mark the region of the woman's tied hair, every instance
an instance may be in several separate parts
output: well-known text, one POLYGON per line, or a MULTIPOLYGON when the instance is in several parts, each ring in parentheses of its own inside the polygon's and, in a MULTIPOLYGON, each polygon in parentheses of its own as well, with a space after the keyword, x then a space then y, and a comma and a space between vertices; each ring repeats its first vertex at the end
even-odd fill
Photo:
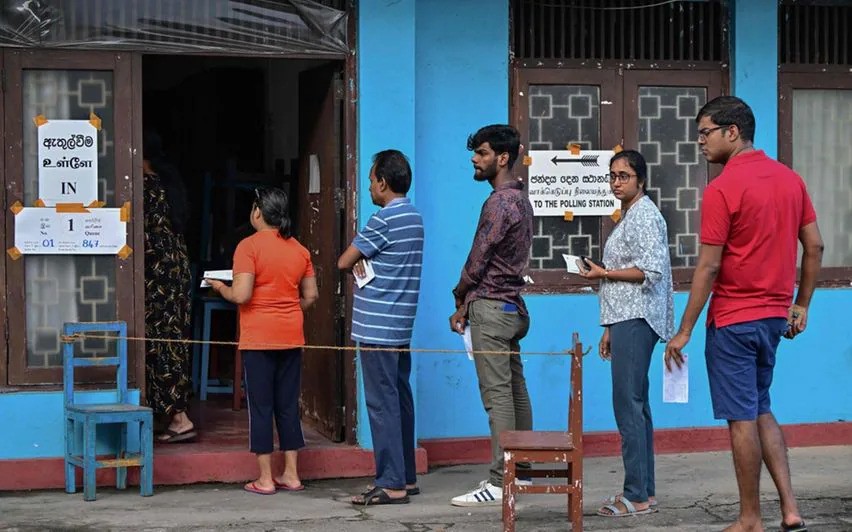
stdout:
POLYGON ((287 193, 281 188, 269 187, 271 188, 259 188, 255 189, 255 199, 254 204, 259 209, 264 221, 269 225, 274 227, 278 227, 278 232, 281 237, 286 239, 292 237, 292 226, 289 214, 289 202, 287 193))

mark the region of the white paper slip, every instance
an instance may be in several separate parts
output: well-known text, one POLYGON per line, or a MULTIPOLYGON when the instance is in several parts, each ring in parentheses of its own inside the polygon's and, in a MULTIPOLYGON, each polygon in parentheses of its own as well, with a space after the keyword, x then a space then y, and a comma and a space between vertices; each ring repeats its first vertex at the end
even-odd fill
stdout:
POLYGON ((664 362, 663 364, 663 403, 688 403, 688 357, 684 353, 682 366, 679 369, 672 360, 672 370, 668 371, 664 362))
POLYGON ((364 276, 360 277, 352 271, 355 277, 356 283, 359 289, 362 288, 370 282, 375 278, 375 273, 372 264, 371 260, 367 259, 363 259, 360 261, 364 267, 364 276))
POLYGON ((580 274, 580 269, 577 263, 581 260, 579 256, 564 254, 562 256, 566 263, 566 268, 568 273, 580 274))
POLYGON ((463 335, 463 339, 466 352, 469 359, 472 360, 474 359, 473 354, 473 349, 471 335, 470 327, 466 325, 463 335))
POLYGON ((203 275, 200 287, 207 287, 212 286, 206 282, 206 279, 211 279, 230 282, 233 281, 233 270, 212 270, 210 271, 205 271, 203 275))

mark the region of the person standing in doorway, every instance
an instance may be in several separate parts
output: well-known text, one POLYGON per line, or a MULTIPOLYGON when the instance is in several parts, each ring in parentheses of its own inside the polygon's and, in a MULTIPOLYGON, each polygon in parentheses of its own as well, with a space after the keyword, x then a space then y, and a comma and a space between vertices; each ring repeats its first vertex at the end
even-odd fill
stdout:
POLYGON ((375 277, 360 288, 355 288, 351 338, 358 343, 376 467, 375 482, 362 493, 351 498, 352 505, 408 504, 411 495, 418 494, 415 459, 414 404, 410 382, 411 362, 410 345, 419 295, 424 237, 422 217, 407 195, 412 183, 412 172, 407 158, 399 150, 384 150, 373 156, 369 191, 373 203, 379 207, 338 260, 338 267, 343 270, 351 270, 357 277, 364 278, 367 270, 372 269, 375 277))
POLYGON ((512 175, 511 170, 521 150, 519 132, 509 125, 491 125, 482 128, 468 138, 467 149, 473 151, 474 180, 481 182, 487 181, 493 190, 483 205, 471 250, 462 271, 459 282, 452 291, 456 310, 449 318, 451 330, 462 335, 469 325, 473 350, 506 353, 502 354, 473 354, 482 402, 489 419, 492 454, 490 476, 471 491, 453 498, 451 503, 456 506, 477 506, 498 505, 502 504, 503 452, 499 445, 499 433, 509 430, 531 430, 533 425, 532 412, 520 355, 520 340, 526 336, 530 325, 529 314, 520 293, 525 284, 523 273, 528 263, 533 231, 533 209, 523 190, 525 185, 512 175))
POLYGON ((314 304, 318 297, 318 289, 309 251, 292 236, 287 194, 280 188, 255 189, 255 198, 250 214, 250 223, 257 232, 239 242, 233 256, 233 284, 229 286, 218 280, 207 280, 211 287, 226 300, 239 306, 239 347, 243 356, 244 382, 249 412, 250 450, 256 455, 260 472, 259 478, 243 486, 246 491, 263 495, 275 494, 277 490, 298 491, 304 490, 298 471, 298 450, 305 445, 300 419, 299 404, 302 357, 302 347, 305 343, 304 328, 304 312, 314 304), (274 449, 273 420, 277 431, 280 449, 284 455, 284 469, 281 474, 273 475, 272 454, 274 449))
MULTIPOLYGON (((177 169, 166 159, 160 135, 147 129, 143 136, 143 175, 145 259, 145 324, 147 337, 174 340, 185 340, 189 328, 191 311, 191 273, 184 234, 188 211, 186 193, 182 178, 177 169)), ((191 442, 197 438, 197 430, 187 413, 191 391, 191 354, 188 344, 177 341, 168 342, 146 341, 146 381, 148 402, 164 425, 157 441, 161 443, 191 442)))
POLYGON ((673 288, 666 222, 655 204, 646 194, 648 180, 646 160, 638 151, 624 150, 613 156, 610 162, 609 184, 614 195, 621 203, 621 218, 606 241, 603 258, 605 269, 588 260, 580 273, 584 278, 600 280, 600 322, 604 330, 599 346, 600 358, 611 361, 613 408, 622 443, 622 453, 624 472, 623 492, 606 499, 607 504, 598 510, 598 515, 611 518, 656 512, 654 433, 650 406, 648 373, 655 346, 661 338, 667 341, 673 334, 673 288))
POLYGON ((687 305, 677 334, 667 343, 665 365, 683 365, 683 353, 697 320, 712 291, 707 320, 705 356, 715 419, 727 419, 740 500, 739 520, 724 530, 734 532, 762 530, 759 494, 761 459, 765 462, 779 494, 782 514, 781 530, 798 532, 806 530, 792 490, 785 440, 770 407, 769 387, 772 381, 776 350, 782 336, 792 339, 806 329, 810 302, 821 265, 823 245, 812 204, 801 176, 753 147, 755 120, 749 105, 734 96, 721 96, 705 104, 697 115, 699 147, 707 161, 724 165, 724 170, 705 189, 701 210, 700 250, 687 305), (801 275, 794 305, 793 298, 796 276, 797 240, 802 243, 801 275))

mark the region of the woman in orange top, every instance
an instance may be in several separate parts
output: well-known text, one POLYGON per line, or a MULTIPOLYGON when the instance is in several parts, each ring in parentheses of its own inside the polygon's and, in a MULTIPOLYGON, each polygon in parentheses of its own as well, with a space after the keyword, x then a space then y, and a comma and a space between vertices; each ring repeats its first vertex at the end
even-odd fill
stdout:
POLYGON ((227 300, 239 305, 240 333, 239 349, 243 352, 244 383, 247 397, 250 426, 250 450, 257 455, 260 472, 258 479, 245 485, 244 489, 254 493, 269 495, 280 489, 295 491, 304 489, 297 471, 297 450, 304 446, 298 407, 301 369, 301 348, 305 343, 303 328, 303 312, 317 300, 318 292, 309 251, 291 236, 291 225, 288 213, 288 197, 282 189, 256 189, 256 198, 250 214, 250 222, 257 232, 241 241, 234 254, 232 287, 219 281, 208 280, 214 290, 227 300), (279 448, 284 452, 285 466, 282 475, 273 476, 271 462, 273 447, 273 417, 279 434, 279 448))

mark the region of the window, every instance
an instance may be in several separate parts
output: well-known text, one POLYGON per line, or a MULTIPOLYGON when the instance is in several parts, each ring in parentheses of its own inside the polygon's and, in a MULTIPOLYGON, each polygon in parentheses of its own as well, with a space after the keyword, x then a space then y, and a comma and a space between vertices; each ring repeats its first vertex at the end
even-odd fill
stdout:
POLYGON ((852 57, 849 33, 852 29, 852 6, 847 2, 835 2, 828 0, 792 2, 785 0, 779 8, 779 60, 781 67, 779 78, 779 159, 799 172, 806 183, 816 211, 825 246, 820 282, 822 286, 847 285, 852 278, 852 157, 847 146, 852 133, 852 83, 849 73, 852 57))
MULTIPOLYGON (((539 150, 562 150, 575 143, 583 149, 605 150, 619 145, 642 152, 649 164, 649 197, 654 200, 667 220, 675 283, 688 283, 697 260, 700 199, 707 182, 719 171, 699 156, 694 118, 705 101, 722 94, 725 81, 727 53, 726 32, 720 30, 727 22, 727 13, 721 1, 624 7, 622 2, 540 2, 517 0, 513 5, 513 120, 529 153, 539 150)), ((598 257, 615 222, 604 216, 586 216, 567 221, 561 217, 543 216, 535 218, 530 268, 535 285, 528 287, 531 291, 579 290, 590 283, 566 274, 562 253, 598 257)), ((526 178, 527 167, 519 167, 518 172, 526 178)))

